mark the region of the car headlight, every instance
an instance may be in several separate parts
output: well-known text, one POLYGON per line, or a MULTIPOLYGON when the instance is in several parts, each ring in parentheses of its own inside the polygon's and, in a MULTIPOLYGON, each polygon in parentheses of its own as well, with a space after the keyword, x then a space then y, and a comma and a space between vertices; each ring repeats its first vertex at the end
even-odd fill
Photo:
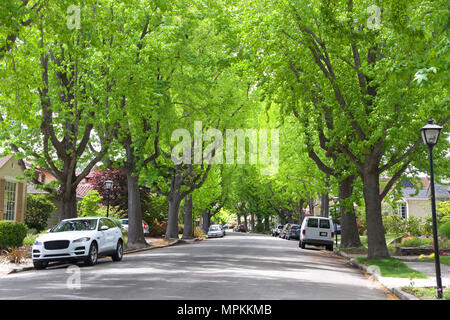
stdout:
POLYGON ((39 246, 43 244, 43 243, 37 240, 35 240, 34 245, 39 246))
POLYGON ((91 238, 89 237, 84 237, 79 239, 73 240, 73 243, 86 242, 90 241, 91 238))

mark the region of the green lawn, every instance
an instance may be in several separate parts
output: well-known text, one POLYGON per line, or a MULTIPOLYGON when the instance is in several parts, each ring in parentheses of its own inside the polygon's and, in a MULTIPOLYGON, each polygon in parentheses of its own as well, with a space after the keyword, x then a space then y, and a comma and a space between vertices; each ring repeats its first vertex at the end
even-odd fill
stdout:
POLYGON ((420 272, 409 268, 401 261, 395 258, 375 259, 369 260, 363 256, 356 258, 359 262, 368 266, 372 266, 374 265, 379 267, 381 275, 385 277, 392 277, 409 278, 409 277, 425 279, 427 276, 420 272))
MULTIPOLYGON (((440 263, 443 264, 450 266, 450 256, 440 256, 439 259, 440 259, 440 263)), ((434 258, 425 258, 424 261, 434 262, 435 261, 434 258)))

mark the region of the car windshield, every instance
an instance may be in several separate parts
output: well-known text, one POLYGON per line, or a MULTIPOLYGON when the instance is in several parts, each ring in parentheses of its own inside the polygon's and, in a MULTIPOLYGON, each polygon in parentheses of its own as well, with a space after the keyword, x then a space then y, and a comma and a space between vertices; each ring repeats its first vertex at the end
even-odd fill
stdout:
POLYGON ((211 226, 209 229, 209 231, 220 231, 220 227, 218 226, 211 226))
POLYGON ((95 230, 97 225, 97 220, 95 219, 87 219, 85 220, 75 220, 61 221, 57 226, 53 228, 51 232, 57 232, 76 231, 84 231, 95 230))
POLYGON ((301 227, 298 225, 294 225, 293 224, 292 229, 298 229, 301 227))
POLYGON ((122 224, 124 225, 128 225, 128 220, 122 220, 122 224))

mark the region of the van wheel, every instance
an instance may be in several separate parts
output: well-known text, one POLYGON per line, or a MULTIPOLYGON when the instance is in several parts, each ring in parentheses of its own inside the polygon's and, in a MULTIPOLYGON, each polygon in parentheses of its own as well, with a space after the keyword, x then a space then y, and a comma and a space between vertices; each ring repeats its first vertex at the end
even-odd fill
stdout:
POLYGON ((333 251, 333 245, 327 245, 326 248, 326 250, 331 251, 333 251))
POLYGON ((305 243, 301 241, 300 240, 299 245, 301 249, 305 249, 305 243))

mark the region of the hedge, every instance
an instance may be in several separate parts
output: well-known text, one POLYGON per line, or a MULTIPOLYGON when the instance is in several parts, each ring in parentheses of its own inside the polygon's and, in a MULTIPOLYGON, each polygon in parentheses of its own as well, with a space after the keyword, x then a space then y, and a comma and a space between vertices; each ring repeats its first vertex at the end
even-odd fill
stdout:
POLYGON ((450 221, 448 221, 446 222, 440 226, 438 231, 439 235, 440 235, 447 238, 448 239, 450 239, 450 221))
POLYGON ((0 221, 0 249, 5 249, 11 247, 21 247, 25 238, 27 234, 27 227, 24 223, 20 222, 6 221, 0 221))

